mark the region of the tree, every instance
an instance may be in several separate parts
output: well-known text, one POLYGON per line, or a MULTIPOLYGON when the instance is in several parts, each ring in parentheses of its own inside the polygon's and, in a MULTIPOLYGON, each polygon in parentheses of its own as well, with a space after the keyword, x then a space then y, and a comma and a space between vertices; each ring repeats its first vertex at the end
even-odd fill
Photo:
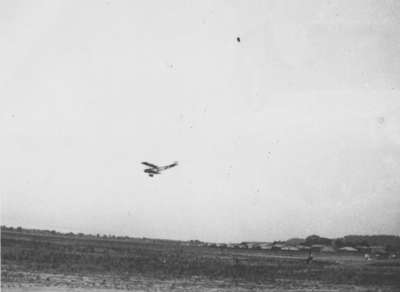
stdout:
POLYGON ((332 244, 332 240, 328 238, 321 237, 317 235, 310 235, 312 236, 308 236, 305 240, 305 245, 306 245, 310 246, 315 244, 330 245, 332 244))
POLYGON ((344 240, 341 238, 337 238, 339 239, 335 239, 333 242, 333 243, 336 248, 340 248, 345 246, 346 245, 344 240))

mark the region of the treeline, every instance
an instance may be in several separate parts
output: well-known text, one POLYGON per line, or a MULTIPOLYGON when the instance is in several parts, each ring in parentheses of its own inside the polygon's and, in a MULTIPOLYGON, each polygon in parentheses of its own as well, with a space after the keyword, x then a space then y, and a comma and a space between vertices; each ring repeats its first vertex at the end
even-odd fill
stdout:
POLYGON ((317 244, 328 245, 333 246, 339 248, 347 246, 352 247, 356 247, 363 246, 368 247, 377 246, 381 246, 385 247, 389 251, 400 251, 400 236, 390 235, 348 235, 341 238, 332 239, 318 236, 319 235, 311 235, 304 240, 304 244, 309 246, 317 244))
POLYGON ((17 232, 24 233, 32 235, 51 236, 58 236, 74 238, 85 239, 103 239, 108 240, 131 241, 139 241, 143 242, 144 241, 162 243, 177 243, 180 242, 175 240, 161 239, 152 239, 144 237, 140 238, 137 237, 121 236, 101 234, 90 234, 67 232, 60 232, 53 230, 31 229, 19 227, 14 227, 2 225, 1 228, 1 232, 17 232))
POLYGON ((28 229, 27 228, 17 227, 10 227, 2 225, 1 227, 1 231, 22 232, 30 234, 44 235, 51 236, 51 235, 66 236, 82 237, 91 238, 99 238, 120 239, 134 239, 127 236, 120 236, 100 234, 93 235, 93 234, 76 233, 70 232, 66 233, 60 232, 53 230, 28 229))
MULTIPOLYGON (((294 239, 290 239, 286 241, 277 241, 274 243, 288 243, 289 245, 302 244, 307 246, 318 245, 323 245, 332 246, 336 248, 346 247, 354 247, 354 248, 362 246, 366 247, 379 246, 385 247, 387 251, 400 251, 400 236, 390 235, 349 235, 339 238, 328 238, 315 235, 311 235, 303 239, 296 238, 294 239)), ((35 235, 58 236, 64 236, 83 239, 103 239, 110 240, 133 241, 167 243, 180 243, 180 241, 161 239, 138 238, 125 236, 105 235, 98 234, 94 235, 79 233, 75 233, 71 232, 67 233, 58 232, 53 230, 48 230, 28 229, 20 227, 8 227, 3 225, 1 227, 1 231, 18 232, 35 235)))

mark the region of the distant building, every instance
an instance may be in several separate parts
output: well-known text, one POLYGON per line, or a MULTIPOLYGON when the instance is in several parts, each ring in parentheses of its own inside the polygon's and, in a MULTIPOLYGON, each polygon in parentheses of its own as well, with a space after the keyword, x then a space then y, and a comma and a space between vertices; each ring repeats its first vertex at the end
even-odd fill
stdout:
POLYGON ((366 253, 370 253, 371 249, 369 246, 356 246, 356 248, 359 252, 366 253))
POLYGON ((385 254, 387 252, 385 246, 371 246, 370 249, 370 253, 375 254, 385 254))
POLYGON ((329 253, 331 252, 335 252, 335 249, 331 246, 325 246, 321 248, 321 252, 329 253))
POLYGON ((261 242, 243 242, 240 244, 244 244, 248 247, 246 248, 253 249, 259 249, 261 244, 264 244, 261 242))
POLYGON ((271 243, 261 243, 259 246, 260 249, 267 250, 271 250, 273 246, 271 243))
POLYGON ((344 247, 343 247, 339 249, 340 251, 351 252, 355 252, 359 251, 355 248, 347 246, 346 246, 344 247))
POLYGON ((328 245, 318 244, 314 244, 312 245, 311 246, 311 250, 315 252, 321 252, 323 248, 327 246, 328 245))
POLYGON ((247 247, 250 249, 257 248, 258 247, 258 243, 249 243, 251 242, 247 243, 247 247))
POLYGON ((283 250, 281 249, 285 247, 285 244, 279 243, 274 243, 272 247, 273 250, 283 250))
POLYGON ((292 246, 285 246, 281 248, 281 250, 288 251, 298 251, 300 250, 296 247, 292 246))
POLYGON ((299 245, 296 247, 300 250, 310 250, 310 247, 305 245, 299 245))

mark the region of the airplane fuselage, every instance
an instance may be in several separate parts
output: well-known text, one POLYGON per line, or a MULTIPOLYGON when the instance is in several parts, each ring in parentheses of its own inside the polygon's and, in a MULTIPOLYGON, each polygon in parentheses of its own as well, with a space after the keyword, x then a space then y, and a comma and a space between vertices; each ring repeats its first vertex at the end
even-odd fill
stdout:
POLYGON ((144 172, 150 174, 154 174, 152 175, 156 174, 160 174, 160 172, 159 171, 155 169, 149 168, 150 169, 145 169, 144 172))

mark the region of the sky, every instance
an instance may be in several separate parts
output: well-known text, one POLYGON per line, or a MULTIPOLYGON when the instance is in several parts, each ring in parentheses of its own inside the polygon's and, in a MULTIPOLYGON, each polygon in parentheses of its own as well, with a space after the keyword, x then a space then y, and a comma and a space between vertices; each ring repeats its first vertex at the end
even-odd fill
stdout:
POLYGON ((1 224, 53 230, 187 240, 194 239, 217 242, 268 241, 312 235, 338 237, 348 234, 400 234, 400 1, 114 1, 103 1, 1 1, 0 9, 0 162, 1 224), (142 160, 161 165, 179 161, 179 165, 151 179, 143 171, 142 160))

